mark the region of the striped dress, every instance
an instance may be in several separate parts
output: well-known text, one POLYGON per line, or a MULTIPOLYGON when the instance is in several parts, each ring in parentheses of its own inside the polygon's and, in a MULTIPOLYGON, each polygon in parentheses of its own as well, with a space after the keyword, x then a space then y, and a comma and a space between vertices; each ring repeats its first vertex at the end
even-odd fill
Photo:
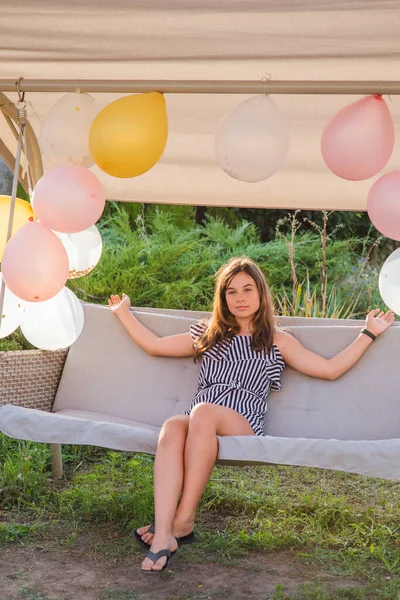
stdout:
MULTIPOLYGON (((219 350, 215 347, 210 349, 203 355, 199 377, 198 390, 189 409, 183 413, 189 415, 194 406, 203 402, 216 404, 233 409, 245 417, 248 421, 256 435, 264 435, 264 421, 267 408, 266 398, 271 390, 279 391, 281 387, 280 376, 286 364, 283 359, 278 348, 274 343, 271 351, 254 351, 251 346, 251 336, 245 336, 235 335, 231 341, 223 343, 219 350)), ((195 340, 204 332, 205 324, 200 322, 190 326, 191 337, 195 340)))

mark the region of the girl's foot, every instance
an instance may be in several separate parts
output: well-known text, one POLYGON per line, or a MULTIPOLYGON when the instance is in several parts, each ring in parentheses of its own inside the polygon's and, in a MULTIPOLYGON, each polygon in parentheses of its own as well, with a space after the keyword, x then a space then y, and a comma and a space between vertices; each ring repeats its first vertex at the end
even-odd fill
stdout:
POLYGON ((172 532, 175 538, 181 538, 186 536, 193 532, 194 524, 194 518, 183 518, 176 514, 174 521, 173 520, 172 532))
MULTIPOLYGON (((163 549, 168 549, 172 552, 174 552, 178 549, 178 545, 175 537, 171 536, 163 536, 154 534, 153 541, 150 550, 155 554, 163 549)), ((150 558, 146 557, 143 561, 141 567, 142 571, 158 571, 162 569, 165 565, 167 561, 167 557, 162 556, 154 563, 150 558)))
POLYGON ((142 540, 148 544, 152 543, 154 537, 154 533, 148 533, 148 531, 151 526, 152 525, 147 525, 136 530, 140 537, 141 535, 142 540))
MULTIPOLYGON (((175 519, 172 530, 173 536, 176 538, 180 538, 185 536, 189 534, 193 531, 194 523, 194 519, 188 520, 190 521, 184 520, 175 519)), ((148 544, 152 544, 153 539, 155 534, 148 531, 151 525, 147 525, 137 529, 137 533, 141 536, 142 540, 148 544)))

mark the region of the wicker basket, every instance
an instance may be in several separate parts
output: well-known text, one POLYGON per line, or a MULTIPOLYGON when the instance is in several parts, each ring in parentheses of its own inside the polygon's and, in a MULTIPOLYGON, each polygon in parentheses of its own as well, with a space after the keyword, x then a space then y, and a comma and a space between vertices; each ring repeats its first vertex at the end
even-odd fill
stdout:
POLYGON ((9 404, 51 412, 53 403, 61 376, 68 351, 68 349, 53 351, 35 350, 0 352, 0 405, 9 404))

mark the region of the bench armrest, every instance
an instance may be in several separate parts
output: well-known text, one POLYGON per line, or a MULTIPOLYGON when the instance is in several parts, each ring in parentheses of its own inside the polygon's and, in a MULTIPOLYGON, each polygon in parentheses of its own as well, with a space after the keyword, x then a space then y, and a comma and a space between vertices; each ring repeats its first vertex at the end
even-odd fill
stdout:
POLYGON ((27 408, 51 411, 67 355, 68 349, 54 351, 34 350, 0 352, 0 405, 11 404, 27 408))

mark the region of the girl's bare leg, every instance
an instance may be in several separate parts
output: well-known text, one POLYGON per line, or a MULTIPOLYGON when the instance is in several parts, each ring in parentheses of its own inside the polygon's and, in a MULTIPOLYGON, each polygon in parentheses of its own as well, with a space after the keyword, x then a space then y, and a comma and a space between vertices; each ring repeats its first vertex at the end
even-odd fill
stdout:
MULTIPOLYGON (((184 478, 182 466, 182 479, 175 478, 174 496, 168 496, 170 503, 166 509, 166 497, 161 485, 155 492, 156 531, 151 544, 151 550, 155 553, 164 548, 168 548, 173 552, 177 547, 176 538, 172 534, 172 526, 175 534, 180 537, 192 531, 196 508, 206 486, 217 457, 218 449, 217 435, 255 435, 247 420, 237 412, 228 408, 206 403, 202 403, 195 406, 191 412, 184 450, 184 478), (177 511, 176 506, 179 496, 178 481, 183 482, 182 496, 177 511), (176 502, 173 509, 172 499, 176 502)), ((150 559, 145 558, 142 564, 142 570, 160 570, 165 564, 167 558, 163 557, 155 565, 150 559)), ((164 480, 160 477, 154 485, 161 484, 164 480)))
MULTIPOLYGON (((160 432, 154 466, 154 486, 155 518, 159 526, 167 530, 172 526, 180 493, 182 489, 184 464, 183 460, 185 443, 189 425, 189 416, 183 415, 177 415, 167 420, 163 425, 160 432)), ((152 543, 153 533, 147 533, 148 525, 137 530, 145 542, 152 543)))
POLYGON ((217 457, 218 451, 217 435, 223 436, 230 435, 255 435, 247 419, 232 409, 211 404, 201 403, 192 410, 187 439, 185 447, 185 466, 182 496, 176 514, 174 524, 174 531, 180 536, 188 534, 193 528, 197 506, 207 484, 217 457))

